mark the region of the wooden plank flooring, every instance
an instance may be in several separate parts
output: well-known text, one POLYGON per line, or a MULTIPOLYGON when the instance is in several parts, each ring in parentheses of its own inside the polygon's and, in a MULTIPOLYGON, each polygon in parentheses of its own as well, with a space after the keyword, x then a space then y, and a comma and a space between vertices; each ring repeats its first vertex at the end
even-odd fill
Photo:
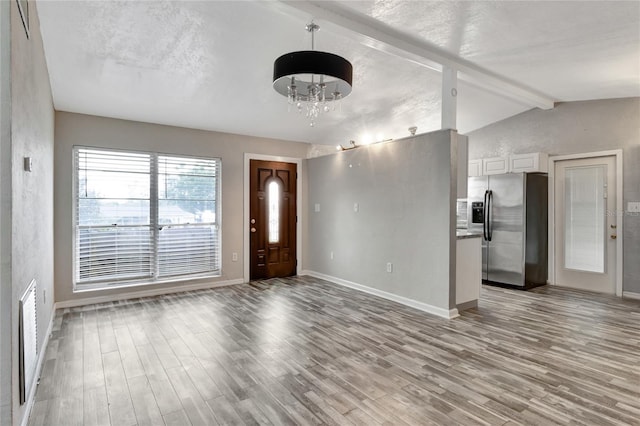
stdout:
POLYGON ((398 425, 446 425, 450 424, 527 425, 578 424, 597 425, 640 425, 640 302, 547 286, 524 292, 485 286, 478 307, 453 320, 441 319, 398 304, 309 277, 294 277, 208 290, 67 309, 57 312, 29 425, 253 425, 257 424, 398 425))

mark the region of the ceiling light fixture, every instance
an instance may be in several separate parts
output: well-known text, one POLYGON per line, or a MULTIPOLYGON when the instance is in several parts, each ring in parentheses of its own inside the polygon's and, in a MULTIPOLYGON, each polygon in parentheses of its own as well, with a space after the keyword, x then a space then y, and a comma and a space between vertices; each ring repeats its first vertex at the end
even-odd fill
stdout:
POLYGON ((315 51, 315 32, 319 30, 319 26, 312 22, 306 26, 306 30, 311 33, 311 50, 292 52, 283 55, 275 60, 273 74, 273 86, 276 91, 288 99, 289 111, 294 105, 299 113, 305 112, 305 116, 309 119, 309 123, 312 128, 320 113, 326 113, 334 109, 340 100, 351 93, 353 68, 351 63, 342 57, 331 53, 315 51))
POLYGON ((345 148, 342 144, 336 145, 336 150, 339 151, 346 151, 350 150, 364 146, 381 143, 394 141, 393 140, 392 138, 388 138, 383 140, 373 141, 370 140, 366 142, 363 142, 359 144, 354 141, 355 140, 350 140, 349 143, 350 146, 345 148))
POLYGON ((346 148, 341 145, 343 144, 337 145, 336 149, 340 151, 345 151, 353 149, 360 147, 360 145, 357 145, 355 141, 353 140, 351 140, 349 141, 350 147, 346 148))

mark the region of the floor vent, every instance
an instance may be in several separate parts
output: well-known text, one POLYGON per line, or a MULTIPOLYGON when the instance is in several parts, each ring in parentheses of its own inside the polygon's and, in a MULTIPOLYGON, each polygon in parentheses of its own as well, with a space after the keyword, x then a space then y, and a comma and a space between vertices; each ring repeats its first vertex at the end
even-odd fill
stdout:
POLYGON ((19 301, 19 375, 20 397, 20 404, 24 404, 31 390, 38 357, 37 348, 37 315, 36 311, 37 307, 36 298, 37 290, 36 281, 32 280, 30 284, 19 301))

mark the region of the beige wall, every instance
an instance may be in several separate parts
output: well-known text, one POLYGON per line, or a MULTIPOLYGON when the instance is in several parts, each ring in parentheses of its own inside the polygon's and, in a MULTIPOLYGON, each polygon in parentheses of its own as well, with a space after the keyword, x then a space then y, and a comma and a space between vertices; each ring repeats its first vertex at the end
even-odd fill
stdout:
MULTIPOLYGON (((615 99, 562 103, 550 110, 531 110, 475 131, 469 134, 469 159, 507 155, 513 153, 545 152, 551 155, 575 154, 616 149, 623 149, 623 195, 624 207, 628 201, 640 201, 640 98, 615 99)), ((640 216, 622 212, 618 212, 623 219, 623 291, 628 292, 640 293, 640 216)))
POLYGON ((243 209, 244 153, 282 156, 294 158, 306 158, 308 144, 189 129, 62 112, 56 112, 55 179, 55 296, 57 302, 122 294, 144 290, 160 289, 181 284, 150 285, 99 291, 73 293, 72 277, 72 146, 79 145, 212 157, 222 158, 222 274, 221 278, 182 282, 186 284, 243 279, 243 209), (238 253, 238 262, 232 262, 232 252, 238 253))
MULTIPOLYGON (((41 352, 53 312, 53 173, 54 115, 51 91, 40 31, 37 10, 35 2, 29 2, 30 38, 26 36, 15 1, 11 1, 11 198, 11 243, 12 331, 17 330, 18 306, 17 301, 33 278, 37 281, 37 311, 38 347, 41 352), (23 170, 23 157, 32 157, 34 169, 30 173, 23 170)), ((18 380, 18 333, 12 333, 12 378, 13 424, 20 424, 26 414, 26 405, 19 405, 18 380)))

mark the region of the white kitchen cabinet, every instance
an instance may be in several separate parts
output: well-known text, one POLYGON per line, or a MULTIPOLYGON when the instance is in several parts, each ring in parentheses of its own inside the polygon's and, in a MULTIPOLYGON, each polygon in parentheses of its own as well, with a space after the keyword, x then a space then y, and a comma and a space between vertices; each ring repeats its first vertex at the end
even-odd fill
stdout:
POLYGON ((482 281, 482 259, 481 240, 480 235, 472 238, 465 238, 458 237, 456 249, 456 304, 458 309, 461 310, 477 307, 482 281))
POLYGON ((482 160, 478 159, 479 160, 470 160, 468 163, 468 177, 482 176, 482 160))
POLYGON ((476 176, 491 175, 509 173, 532 172, 548 172, 548 154, 540 152, 536 153, 520 154, 514 154, 503 157, 499 157, 487 158, 479 160, 472 160, 468 162, 468 177, 476 176))
POLYGON ((482 175, 486 175, 503 174, 509 172, 509 159, 506 157, 495 157, 493 158, 486 158, 482 160, 482 175))
POLYGON ((523 172, 548 172, 548 155, 545 153, 530 153, 528 154, 514 154, 509 156, 509 170, 514 173, 523 172))

